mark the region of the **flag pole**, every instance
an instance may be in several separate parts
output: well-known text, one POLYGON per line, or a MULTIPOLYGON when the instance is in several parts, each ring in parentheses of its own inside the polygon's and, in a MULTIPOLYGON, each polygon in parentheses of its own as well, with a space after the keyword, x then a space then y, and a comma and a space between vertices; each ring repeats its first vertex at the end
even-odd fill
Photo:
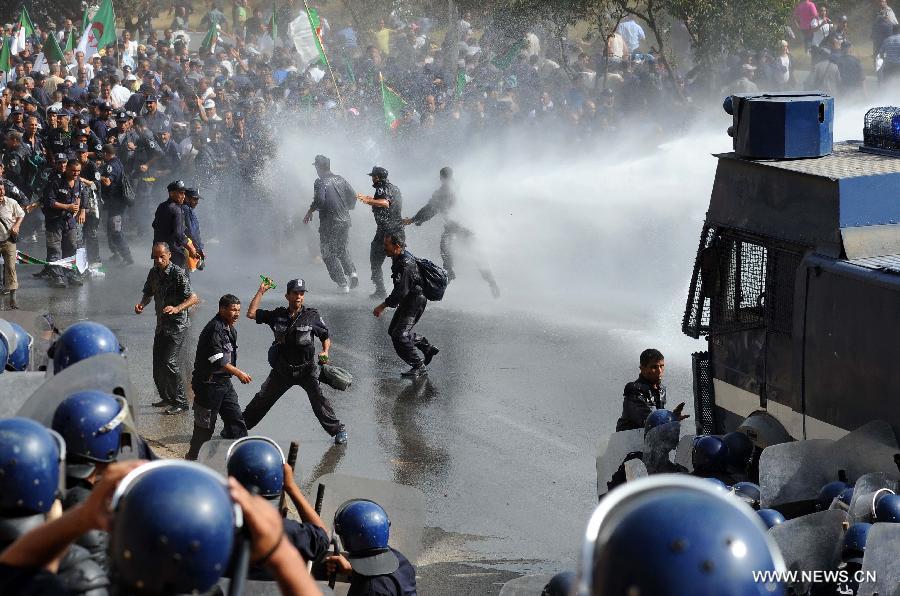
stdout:
MULTIPOLYGON (((318 40, 318 44, 321 49, 328 70, 334 85, 336 94, 343 114, 346 110, 338 85, 324 46, 316 31, 312 31, 318 40)), ((308 20, 310 17, 310 9, 308 4, 308 0, 303 0, 308 20)))

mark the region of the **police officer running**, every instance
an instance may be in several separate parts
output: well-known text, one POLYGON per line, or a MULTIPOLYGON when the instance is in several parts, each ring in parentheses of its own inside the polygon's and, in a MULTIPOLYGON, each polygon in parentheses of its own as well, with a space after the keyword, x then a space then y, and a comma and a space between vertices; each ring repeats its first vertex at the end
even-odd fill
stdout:
POLYGON ((293 386, 298 385, 306 391, 312 409, 323 429, 334 438, 335 444, 345 444, 349 437, 343 424, 338 420, 328 399, 323 395, 319 382, 319 364, 315 359, 314 339, 318 338, 322 344, 319 361, 326 361, 331 344, 327 327, 317 309, 304 306, 306 288, 304 279, 299 278, 288 281, 285 297, 289 306, 268 310, 258 308, 264 294, 271 288, 263 281, 248 308, 247 317, 261 324, 268 324, 276 337, 269 351, 268 360, 272 369, 260 389, 242 413, 248 430, 254 428, 283 394, 293 386))
POLYGON ((119 261, 122 267, 127 267, 134 263, 129 247, 124 234, 124 213, 128 206, 124 195, 125 175, 124 166, 116 154, 116 146, 112 144, 105 144, 102 153, 104 163, 100 169, 100 182, 103 188, 104 209, 107 217, 107 238, 113 261, 119 261))
POLYGON ((314 162, 318 177, 314 184, 314 198, 303 220, 306 225, 312 220, 313 213, 318 211, 320 221, 319 230, 321 255, 330 276, 342 292, 348 293, 350 289, 358 286, 358 274, 347 249, 348 237, 351 224, 349 210, 355 206, 355 191, 344 178, 331 172, 329 158, 322 155, 316 155, 314 162))
POLYGON ((152 407, 168 407, 163 413, 170 415, 186 412, 188 408, 179 368, 179 357, 190 322, 187 310, 200 302, 199 298, 191 289, 190 282, 184 270, 172 262, 172 254, 166 242, 154 243, 152 250, 153 267, 148 274, 141 301, 135 305, 134 310, 139 316, 150 301, 154 299, 157 319, 153 348, 153 377, 161 399, 152 407))
POLYGON ((394 284, 393 292, 373 310, 374 317, 380 317, 384 310, 389 307, 397 309, 388 328, 396 353, 412 368, 408 371, 401 373, 403 377, 415 379, 427 374, 427 366, 439 351, 437 347, 431 345, 425 337, 414 333, 413 328, 418 322, 424 311, 428 301, 423 293, 421 276, 416 258, 405 249, 406 243, 396 234, 388 234, 383 241, 383 251, 392 258, 392 277, 394 284), (422 352, 422 357, 417 353, 417 349, 422 352))
POLYGON ((384 248, 384 240, 387 235, 394 234, 402 241, 404 241, 402 218, 401 219, 402 198, 400 190, 394 185, 388 181, 388 172, 384 167, 374 166, 370 174, 375 192, 374 197, 361 194, 357 194, 357 198, 365 204, 371 206, 377 227, 375 235, 370 246, 370 260, 372 280, 375 286, 375 291, 370 295, 371 299, 385 298, 386 294, 383 278, 382 266, 387 254, 384 248))
MULTIPOLYGON (((453 267, 453 244, 456 239, 471 241, 474 236, 472 231, 451 218, 453 210, 457 202, 455 190, 453 186, 453 170, 449 167, 442 167, 439 173, 441 185, 432 195, 431 199, 411 218, 404 218, 402 222, 404 226, 413 224, 420 226, 431 219, 436 215, 441 215, 444 220, 444 227, 440 239, 440 250, 444 268, 448 273, 450 281, 456 277, 453 267)), ((500 294, 499 287, 491 270, 483 265, 479 270, 481 276, 489 285, 494 298, 498 298, 500 294)))
POLYGON ((217 415, 221 415, 225 426, 225 432, 229 437, 237 438, 247 436, 247 429, 242 417, 237 395, 231 383, 231 377, 235 375, 242 384, 249 384, 252 380, 251 376, 236 367, 237 357, 237 334, 234 326, 240 316, 241 306, 240 300, 235 295, 227 294, 220 297, 218 312, 203 329, 199 336, 191 383, 194 394, 194 429, 186 459, 196 460, 202 444, 211 439, 216 421, 217 415))

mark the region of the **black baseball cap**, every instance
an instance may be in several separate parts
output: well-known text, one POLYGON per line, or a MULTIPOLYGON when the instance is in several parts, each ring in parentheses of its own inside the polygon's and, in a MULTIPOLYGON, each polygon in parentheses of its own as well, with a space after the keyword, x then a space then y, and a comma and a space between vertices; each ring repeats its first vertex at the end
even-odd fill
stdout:
POLYGON ((91 151, 86 143, 79 143, 73 146, 73 148, 75 153, 87 153, 91 151))
POLYGON ((306 292, 307 290, 305 280, 301 278, 297 278, 291 280, 287 282, 287 292, 306 292))
POLYGON ((65 153, 60 152, 55 155, 55 161, 57 162, 61 162, 68 161, 69 158, 67 154, 65 153))
POLYGON ((330 169, 330 159, 323 155, 316 155, 314 159, 313 165, 322 167, 326 169, 330 169))
POLYGON ((167 186, 167 191, 186 191, 187 188, 183 180, 177 180, 170 182, 167 186))
POLYGON ((388 170, 382 167, 374 166, 371 172, 366 175, 373 176, 378 176, 382 178, 388 178, 388 170))
POLYGON ((199 193, 199 190, 196 188, 188 188, 184 190, 187 197, 202 199, 202 197, 199 193))

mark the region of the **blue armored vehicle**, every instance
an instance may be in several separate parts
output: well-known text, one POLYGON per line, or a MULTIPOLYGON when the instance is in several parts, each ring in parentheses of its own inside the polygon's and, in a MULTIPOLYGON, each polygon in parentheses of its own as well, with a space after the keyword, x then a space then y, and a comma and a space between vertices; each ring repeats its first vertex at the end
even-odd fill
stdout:
POLYGON ((718 155, 717 171, 688 294, 682 329, 690 337, 708 339, 708 351, 693 354, 696 423, 701 434, 719 434, 740 428, 763 446, 791 439, 838 438, 872 420, 885 420, 900 434, 900 367, 895 363, 900 352, 900 108, 874 108, 865 115, 864 140, 832 143, 833 98, 823 95, 756 94, 726 97, 724 108, 733 118, 734 152, 718 155))

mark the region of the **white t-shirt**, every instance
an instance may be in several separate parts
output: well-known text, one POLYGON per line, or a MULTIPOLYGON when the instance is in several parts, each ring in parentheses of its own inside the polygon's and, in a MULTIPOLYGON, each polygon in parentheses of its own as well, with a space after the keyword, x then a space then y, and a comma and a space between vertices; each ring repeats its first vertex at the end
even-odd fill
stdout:
POLYGON ((818 46, 829 36, 834 29, 835 25, 832 23, 826 23, 816 30, 821 20, 817 18, 812 20, 811 25, 814 29, 814 32, 812 38, 812 45, 818 46))

